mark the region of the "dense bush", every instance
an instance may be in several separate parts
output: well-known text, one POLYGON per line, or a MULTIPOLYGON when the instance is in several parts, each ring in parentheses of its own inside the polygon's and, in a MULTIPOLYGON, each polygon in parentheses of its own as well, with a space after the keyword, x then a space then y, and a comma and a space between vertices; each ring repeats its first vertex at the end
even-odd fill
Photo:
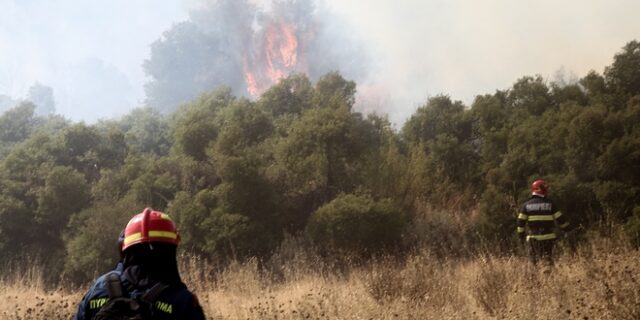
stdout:
POLYGON ((371 252, 395 246, 400 244, 403 231, 407 223, 407 215, 388 199, 377 201, 368 196, 362 196, 350 194, 343 194, 318 209, 312 216, 306 228, 306 233, 318 247, 327 250, 343 250, 353 252, 371 252))

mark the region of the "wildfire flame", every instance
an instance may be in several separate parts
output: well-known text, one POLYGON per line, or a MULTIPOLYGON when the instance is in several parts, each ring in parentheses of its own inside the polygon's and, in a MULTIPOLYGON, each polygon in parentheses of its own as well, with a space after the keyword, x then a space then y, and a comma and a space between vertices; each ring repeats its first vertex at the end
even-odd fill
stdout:
POLYGON ((243 70, 248 93, 253 96, 257 96, 279 80, 287 76, 293 72, 304 72, 306 68, 300 60, 298 55, 300 48, 295 26, 293 24, 278 20, 271 20, 264 27, 262 32, 256 33, 256 51, 249 57, 245 56, 243 70))

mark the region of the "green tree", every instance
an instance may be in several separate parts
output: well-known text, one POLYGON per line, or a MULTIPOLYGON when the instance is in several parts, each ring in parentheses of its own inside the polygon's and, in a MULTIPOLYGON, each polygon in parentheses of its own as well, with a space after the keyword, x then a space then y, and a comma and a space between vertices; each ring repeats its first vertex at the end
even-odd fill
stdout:
POLYGON ((527 76, 520 79, 513 85, 508 94, 508 102, 512 105, 516 112, 514 115, 518 118, 525 117, 528 115, 542 115, 545 111, 554 107, 553 100, 550 91, 543 78, 539 74, 535 77, 527 76))
MULTIPOLYGON (((473 114, 465 111, 464 105, 460 101, 452 102, 448 96, 437 96, 429 99, 425 105, 419 108, 405 124, 402 129, 402 134, 406 142, 413 146, 421 146, 424 150, 425 161, 424 174, 419 175, 423 180, 420 184, 427 186, 432 185, 438 185, 438 189, 426 188, 419 196, 427 200, 437 201, 439 205, 446 205, 449 199, 463 194, 479 182, 479 157, 477 149, 474 145, 473 114)), ((420 154, 414 152, 414 156, 420 154)))
POLYGON ((505 92, 499 91, 492 95, 477 96, 470 111, 473 118, 473 135, 479 142, 482 170, 485 173, 499 165, 503 160, 508 148, 508 138, 513 125, 510 121, 510 115, 511 111, 510 106, 507 101, 505 92))
POLYGON ((348 81, 341 76, 338 72, 329 72, 321 77, 316 83, 315 88, 316 93, 315 100, 315 104, 321 107, 331 107, 336 108, 345 106, 350 110, 355 102, 356 84, 352 81, 348 81))
POLYGON ((607 83, 616 90, 630 96, 640 94, 640 42, 634 40, 626 44, 623 48, 622 52, 618 53, 614 56, 614 61, 612 65, 605 68, 605 72, 604 73, 607 83))
POLYGON ((429 99, 425 105, 417 109, 416 111, 403 126, 402 131, 403 137, 410 143, 423 143, 428 141, 435 140, 437 135, 445 134, 464 140, 470 137, 471 131, 471 122, 466 119, 464 113, 465 108, 461 101, 457 101, 453 102, 448 96, 440 95, 429 99))
POLYGON ((0 142, 5 143, 14 143, 26 140, 28 138, 32 131, 35 121, 34 113, 35 107, 31 102, 24 102, 5 112, 0 116, 0 142))
POLYGON ((268 163, 270 153, 263 142, 270 137, 273 130, 273 124, 268 114, 253 103, 243 99, 233 104, 221 114, 221 125, 218 138, 210 153, 215 162, 217 173, 221 179, 221 184, 215 187, 214 191, 219 205, 213 213, 216 218, 216 228, 222 228, 227 235, 226 240, 239 256, 245 256, 249 254, 262 255, 275 247, 282 235, 283 224, 282 217, 276 206, 276 194, 265 173, 268 163))
POLYGON ((164 156, 168 154, 171 143, 169 124, 166 118, 156 110, 149 107, 134 109, 117 123, 124 134, 127 145, 134 151, 142 153, 151 153, 160 156, 164 156))
POLYGON ((189 104, 182 107, 175 115, 172 129, 175 142, 173 147, 180 153, 187 155, 199 161, 203 161, 207 159, 207 149, 215 140, 218 134, 219 122, 217 118, 218 113, 224 108, 231 104, 235 99, 228 88, 220 88, 212 92, 203 95, 197 100, 189 104))
POLYGON ((306 222, 308 215, 319 206, 342 192, 351 192, 358 186, 358 177, 357 169, 367 151, 367 139, 371 134, 368 130, 370 126, 365 125, 360 115, 352 114, 346 106, 337 109, 327 108, 316 108, 308 110, 298 119, 292 123, 285 137, 278 140, 274 148, 275 163, 269 170, 269 175, 274 184, 278 189, 278 193, 286 197, 292 213, 292 224, 295 229, 302 228, 306 222))
POLYGON ((277 117, 288 115, 296 115, 302 113, 303 111, 312 107, 314 90, 308 78, 302 74, 295 74, 281 80, 262 94, 258 102, 261 108, 268 109, 272 116, 277 117))
POLYGON ((56 248, 56 242, 61 249, 61 235, 68 222, 71 215, 88 206, 90 202, 90 188, 82 174, 68 167, 57 166, 50 169, 48 174, 45 179, 44 186, 37 191, 37 211, 35 217, 40 229, 38 233, 42 240, 43 248, 56 248))

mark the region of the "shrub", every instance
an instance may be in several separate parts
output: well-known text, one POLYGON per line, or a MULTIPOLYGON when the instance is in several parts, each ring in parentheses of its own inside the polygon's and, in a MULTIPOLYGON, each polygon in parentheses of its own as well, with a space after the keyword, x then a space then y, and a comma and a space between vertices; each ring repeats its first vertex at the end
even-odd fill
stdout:
POLYGON ((478 220, 474 226, 476 235, 480 243, 486 241, 490 244, 492 243, 496 245, 488 248, 499 248, 504 249, 513 247, 512 241, 515 240, 518 208, 510 201, 509 197, 501 193, 491 186, 483 194, 480 203, 478 220))
POLYGON ((636 247, 640 247, 640 206, 634 208, 633 213, 631 217, 624 226, 624 230, 631 243, 636 247))
POLYGON ((71 218, 69 230, 66 235, 66 250, 67 254, 64 269, 64 274, 69 280, 78 283, 90 280, 97 274, 103 273, 113 267, 119 259, 117 241, 119 235, 131 217, 143 210, 144 206, 128 198, 112 203, 100 202, 91 207, 80 212, 71 218))
POLYGON ((371 252, 388 248, 400 243, 401 237, 408 220, 407 216, 388 199, 376 201, 369 196, 362 196, 350 194, 342 194, 330 202, 319 208, 312 216, 306 227, 306 233, 319 248, 327 250, 347 251, 357 253, 371 252))

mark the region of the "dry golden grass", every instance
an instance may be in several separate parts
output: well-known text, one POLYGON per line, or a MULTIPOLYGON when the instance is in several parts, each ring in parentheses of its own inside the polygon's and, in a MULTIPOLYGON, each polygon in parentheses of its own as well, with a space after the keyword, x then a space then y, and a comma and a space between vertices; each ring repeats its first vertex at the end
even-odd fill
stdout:
MULTIPOLYGON (((209 319, 640 319, 640 256, 636 250, 617 245, 603 243, 598 247, 590 245, 573 254, 560 254, 556 267, 532 267, 524 257, 479 256, 473 259, 439 260, 427 252, 417 253, 402 261, 395 259, 379 259, 366 264, 333 270, 329 264, 301 254, 280 265, 267 263, 268 272, 255 261, 232 265, 220 271, 212 270, 211 266, 197 259, 183 259, 182 267, 185 282, 196 292, 209 319)), ((83 293, 60 290, 44 292, 36 272, 1 283, 0 306, 2 319, 70 319, 83 293)))
POLYGON ((77 304, 83 294, 79 292, 66 292, 61 288, 54 290, 46 290, 44 284, 42 272, 37 268, 33 266, 24 266, 20 271, 11 272, 10 276, 5 276, 0 282, 0 319, 18 319, 22 320, 33 319, 70 319, 76 310, 77 304))

